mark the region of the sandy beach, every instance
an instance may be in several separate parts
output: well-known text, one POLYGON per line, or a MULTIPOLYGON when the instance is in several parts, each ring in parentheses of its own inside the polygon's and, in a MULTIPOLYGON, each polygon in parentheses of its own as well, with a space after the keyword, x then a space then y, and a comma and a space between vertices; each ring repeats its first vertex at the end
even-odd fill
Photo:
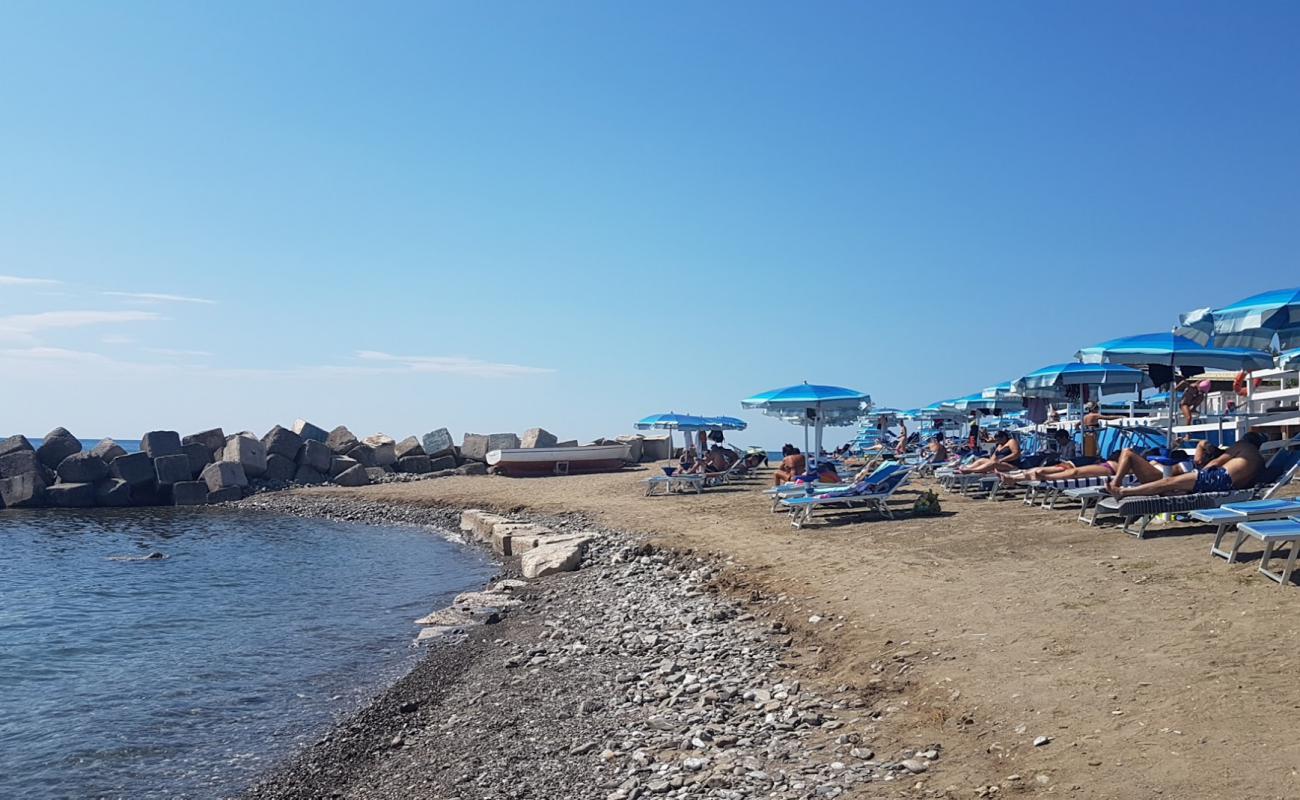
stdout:
MULTIPOLYGON (((390 504, 541 514, 579 513, 608 528, 645 535, 660 548, 710 554, 728 563, 711 583, 732 599, 783 619, 794 633, 788 663, 801 680, 828 693, 851 686, 879 712, 862 738, 878 753, 900 753, 941 742, 943 755, 917 780, 862 783, 858 796, 987 796, 1000 792, 1088 797, 1285 798, 1300 792, 1295 766, 1300 757, 1287 716, 1300 702, 1295 680, 1293 592, 1255 575, 1253 562, 1230 566, 1209 556, 1210 529, 1180 525, 1138 541, 1114 529, 1086 528, 1069 512, 1028 508, 1017 500, 992 502, 942 495, 943 515, 931 518, 836 516, 803 531, 792 530, 785 515, 771 513, 758 480, 692 495, 646 498, 640 481, 658 470, 640 469, 611 474, 525 480, 491 477, 460 477, 356 489, 305 489, 300 495, 364 498, 390 504)), ((905 510, 915 495, 904 491, 895 506, 905 510)), ((473 746, 455 739, 445 747, 473 746)))

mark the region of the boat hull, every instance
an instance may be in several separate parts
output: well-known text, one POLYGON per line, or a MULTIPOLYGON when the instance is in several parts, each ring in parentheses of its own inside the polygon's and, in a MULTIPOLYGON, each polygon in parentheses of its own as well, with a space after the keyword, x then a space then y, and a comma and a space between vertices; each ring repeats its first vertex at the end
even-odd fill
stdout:
POLYGON ((522 448, 490 451, 485 458, 495 474, 511 476, 543 476, 618 471, 625 467, 628 450, 627 445, 599 445, 595 446, 562 448, 522 448))

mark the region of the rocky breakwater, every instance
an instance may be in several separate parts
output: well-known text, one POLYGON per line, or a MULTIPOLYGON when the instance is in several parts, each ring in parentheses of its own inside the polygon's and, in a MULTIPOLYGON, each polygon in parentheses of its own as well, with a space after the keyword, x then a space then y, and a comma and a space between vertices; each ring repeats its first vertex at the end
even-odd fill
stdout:
POLYGON ((21 434, 0 441, 0 508, 70 508, 172 505, 189 506, 236 501, 256 491, 331 483, 342 486, 362 486, 381 481, 411 479, 444 474, 472 474, 481 468, 462 468, 445 429, 426 435, 425 441, 446 439, 447 445, 432 455, 415 436, 398 441, 382 433, 359 439, 343 425, 328 432, 302 419, 288 428, 276 425, 261 438, 248 431, 228 435, 219 427, 184 436, 166 429, 143 434, 140 452, 129 453, 113 439, 104 439, 88 451, 70 431, 59 427, 47 433, 38 449, 21 434))

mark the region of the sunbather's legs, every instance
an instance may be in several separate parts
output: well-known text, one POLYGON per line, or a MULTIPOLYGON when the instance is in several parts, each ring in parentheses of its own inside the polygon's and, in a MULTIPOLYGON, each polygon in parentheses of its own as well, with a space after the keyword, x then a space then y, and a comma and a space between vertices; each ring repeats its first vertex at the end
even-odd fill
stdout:
POLYGON ((1197 483, 1197 472, 1194 471, 1168 478, 1162 478, 1130 487, 1111 487, 1111 494, 1118 497, 1168 495, 1189 494, 1197 483))
POLYGON ((1115 474, 1109 485, 1109 489, 1113 495, 1122 486, 1125 479, 1130 474, 1135 476, 1143 485, 1163 479, 1164 473, 1162 469, 1148 461, 1145 456, 1136 450, 1130 448, 1123 451, 1119 459, 1115 474))

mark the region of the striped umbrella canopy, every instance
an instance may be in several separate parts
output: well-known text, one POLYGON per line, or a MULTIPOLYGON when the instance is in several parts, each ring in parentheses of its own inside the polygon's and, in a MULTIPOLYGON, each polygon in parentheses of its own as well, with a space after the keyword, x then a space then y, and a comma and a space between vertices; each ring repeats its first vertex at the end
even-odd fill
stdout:
POLYGON ((1269 353, 1238 347, 1206 347, 1182 336, 1169 332, 1146 334, 1110 340, 1078 351, 1075 356, 1083 363, 1103 364, 1108 363, 1139 367, 1164 366, 1175 368, 1187 367, 1204 369, 1245 370, 1265 369, 1273 367, 1273 358, 1269 353))
POLYGON ((711 429, 743 431, 748 427, 748 423, 741 419, 729 416, 717 416, 703 418, 708 422, 711 429))
POLYGON ((976 392, 950 401, 952 406, 957 409, 963 411, 978 410, 992 410, 997 408, 1005 403, 1005 399, 1001 400, 984 396, 983 392, 976 392))
POLYGON ((826 426, 843 426, 855 424, 871 407, 871 397, 865 393, 843 387, 805 383, 759 393, 741 401, 742 407, 761 411, 766 414, 803 426, 805 433, 805 451, 808 447, 808 429, 811 424, 815 431, 815 450, 809 457, 810 463, 815 464, 817 454, 821 451, 822 430, 826 426))
POLYGON ((1150 378, 1140 370, 1120 364, 1067 362, 1043 367, 1019 378, 1015 383, 1020 393, 1026 396, 1041 397, 1059 396, 1065 387, 1082 385, 1115 388, 1148 388, 1152 386, 1150 378))
POLYGON ((640 430, 658 429, 663 430, 676 430, 691 431, 706 430, 712 428, 707 418, 691 415, 671 412, 647 416, 635 423, 635 427, 640 430))
POLYGON ((1213 311, 1214 344, 1218 346, 1268 349, 1274 336, 1278 337, 1282 350, 1300 346, 1300 288, 1286 288, 1256 294, 1213 311))
POLYGON ((1278 369, 1295 369, 1300 368, 1300 348, 1296 348, 1280 353, 1277 357, 1276 361, 1278 369))
POLYGON ((1189 339, 1203 346, 1209 346, 1213 342, 1215 330, 1215 317, 1212 308, 1204 307, 1180 315, 1178 325, 1174 327, 1173 332, 1178 335, 1189 339))

